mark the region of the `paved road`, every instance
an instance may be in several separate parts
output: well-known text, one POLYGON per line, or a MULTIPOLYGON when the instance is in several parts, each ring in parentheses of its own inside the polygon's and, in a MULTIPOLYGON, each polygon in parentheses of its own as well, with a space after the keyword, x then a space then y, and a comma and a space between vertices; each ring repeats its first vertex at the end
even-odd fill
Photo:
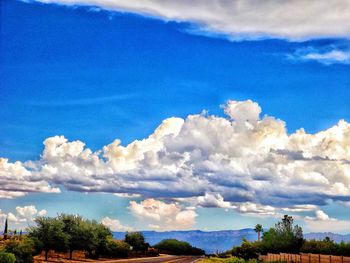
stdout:
POLYGON ((161 257, 145 258, 135 259, 115 260, 107 261, 103 261, 103 263, 193 263, 200 259, 200 257, 190 256, 159 256, 161 257))

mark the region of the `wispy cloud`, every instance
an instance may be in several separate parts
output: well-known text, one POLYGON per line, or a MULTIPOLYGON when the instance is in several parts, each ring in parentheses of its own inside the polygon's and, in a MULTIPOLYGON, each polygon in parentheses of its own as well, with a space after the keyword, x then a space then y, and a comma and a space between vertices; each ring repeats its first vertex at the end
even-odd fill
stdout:
POLYGON ((342 38, 349 38, 350 34, 350 18, 349 14, 350 8, 350 2, 342 0, 320 0, 316 1, 300 0, 275 1, 271 0, 266 1, 246 0, 207 0, 197 1, 179 0, 175 2, 172 0, 148 0, 150 1, 138 0, 129 1, 121 0, 33 0, 33 2, 54 3, 73 6, 76 5, 85 5, 115 11, 127 12, 150 16, 169 21, 181 21, 191 23, 193 32, 210 32, 214 35, 225 35, 232 40, 274 38, 292 40, 300 40, 331 37, 342 38), (195 30, 192 26, 196 26, 195 30))
POLYGON ((287 58, 297 62, 303 62, 314 61, 325 65, 340 64, 350 64, 350 42, 346 40, 347 41, 341 41, 335 42, 329 45, 321 46, 310 46, 302 48, 297 49, 293 54, 287 54, 287 58))
POLYGON ((294 54, 289 56, 290 59, 301 61, 315 61, 326 65, 337 64, 350 64, 350 50, 342 50, 337 48, 330 50, 329 49, 323 50, 318 50, 314 48, 306 48, 308 49, 303 49, 297 50, 294 54))

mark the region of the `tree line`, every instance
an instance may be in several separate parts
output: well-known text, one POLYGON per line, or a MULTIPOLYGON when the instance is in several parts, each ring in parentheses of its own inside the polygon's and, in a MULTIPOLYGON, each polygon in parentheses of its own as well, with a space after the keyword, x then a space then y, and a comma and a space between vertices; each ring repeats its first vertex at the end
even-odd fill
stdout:
MULTIPOLYGON (((89 220, 77 215, 62 214, 55 217, 39 217, 35 219, 35 226, 29 227, 27 235, 7 237, 7 231, 4 234, 5 240, 5 245, 2 252, 0 247, 0 259, 5 257, 12 263, 11 259, 14 255, 17 263, 29 263, 33 261, 33 255, 37 255, 44 252, 45 260, 48 260, 49 251, 62 252, 67 252, 71 260, 74 251, 85 251, 86 257, 96 259, 100 257, 111 258, 116 258, 127 257, 131 254, 154 256, 158 255, 158 249, 173 254, 195 255, 204 254, 204 251, 191 246, 189 243, 176 240, 164 240, 160 242, 152 248, 145 240, 144 235, 140 232, 127 232, 125 236, 124 240, 115 240, 110 229, 94 220, 89 220)), ((4 227, 7 230, 7 220, 4 227)), ((8 262, 3 259, 0 262, 8 262)))
POLYGON ((247 260, 250 259, 257 259, 260 254, 275 253, 308 253, 332 255, 337 255, 350 256, 350 242, 343 242, 337 243, 329 238, 325 238, 324 240, 305 240, 303 237, 303 231, 301 227, 297 225, 295 225, 292 216, 285 215, 280 221, 275 224, 276 225, 265 232, 260 224, 256 225, 255 230, 258 235, 258 241, 252 242, 245 240, 244 239, 241 245, 234 248, 226 253, 225 254, 233 255, 247 260), (260 239, 261 233, 263 233, 261 240, 260 239))

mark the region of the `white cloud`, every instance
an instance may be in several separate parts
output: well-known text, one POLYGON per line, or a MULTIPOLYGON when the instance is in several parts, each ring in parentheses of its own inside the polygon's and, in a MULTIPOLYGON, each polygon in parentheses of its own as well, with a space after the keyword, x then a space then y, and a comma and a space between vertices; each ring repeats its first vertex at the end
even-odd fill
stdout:
POLYGON ((155 17, 168 21, 182 21, 191 23, 195 26, 189 30, 195 33, 216 34, 220 34, 225 35, 232 39, 249 39, 276 38, 292 40, 298 40, 333 37, 346 38, 350 37, 350 18, 348 14, 350 13, 350 2, 346 0, 334 0, 330 1, 324 0, 297 0, 277 1, 269 0, 265 1, 247 0, 207 0, 195 1, 179 0, 175 2, 171 0, 162 0, 164 1, 150 0, 146 1, 142 0, 125 1, 121 0, 33 0, 44 3, 55 3, 67 5, 85 5, 110 10, 133 13, 155 17))
POLYGON ((22 206, 24 207, 18 206, 16 208, 16 212, 14 213, 10 212, 6 214, 1 211, 1 208, 0 211, 0 224, 4 223, 6 218, 8 218, 9 227, 13 230, 16 229, 25 229, 29 225, 33 224, 35 218, 39 216, 43 216, 46 215, 47 211, 43 209, 44 210, 37 210, 37 209, 34 205, 31 205, 27 206, 22 206))
MULTIPOLYGON (((326 200, 350 202, 350 124, 342 120, 332 127, 311 135, 302 129, 288 135, 284 121, 268 116, 260 117, 261 109, 257 103, 249 101, 229 101, 224 107, 227 117, 220 117, 206 114, 190 115, 185 119, 177 118, 166 119, 150 136, 142 140, 136 140, 124 147, 118 139, 94 153, 80 141, 69 142, 64 136, 57 136, 46 139, 44 143, 45 147, 41 159, 36 161, 10 163, 4 158, 0 164, 0 171, 5 172, 0 176, 2 196, 15 191, 22 193, 37 191, 41 192, 54 191, 53 186, 63 186, 69 190, 87 192, 105 192, 142 196, 146 198, 173 198, 194 203, 199 206, 213 206, 237 209, 240 213, 274 214, 274 210, 285 209, 314 210, 319 206, 326 205, 326 200)), ((157 216, 155 212, 149 216, 157 216)), ((134 203, 135 209, 139 206, 134 203)))
POLYGON ((27 194, 24 192, 12 191, 0 190, 0 199, 12 199, 24 196, 27 194))
POLYGON ((316 232, 329 232, 330 230, 334 232, 348 231, 349 230, 350 222, 349 220, 340 220, 333 218, 329 217, 325 212, 321 210, 317 210, 315 213, 315 217, 305 217, 305 222, 309 231, 316 232))
POLYGON ((288 57, 294 60, 307 61, 315 61, 326 65, 337 64, 350 64, 350 50, 346 49, 341 49, 336 47, 330 46, 332 47, 324 47, 320 50, 313 48, 309 48, 297 50, 294 55, 289 55, 288 57))
POLYGON ((10 199, 23 196, 29 192, 36 192, 57 193, 61 191, 57 188, 52 188, 49 183, 48 184, 43 174, 39 175, 35 173, 34 175, 31 170, 31 165, 30 161, 27 165, 19 161, 12 163, 8 162, 8 159, 4 158, 0 158, 0 198, 5 198, 10 199))
POLYGON ((277 210, 276 212, 276 208, 269 206, 260 205, 255 203, 250 202, 246 202, 244 203, 240 203, 238 206, 238 211, 240 211, 242 213, 257 215, 263 215, 272 216, 276 216, 277 210))
POLYGON ((18 206, 16 208, 17 214, 20 218, 24 218, 30 221, 36 216, 44 216, 47 212, 46 210, 42 210, 38 211, 34 205, 29 205, 31 206, 26 206, 22 207, 18 206))
POLYGON ((308 204, 306 205, 295 205, 291 207, 281 209, 284 211, 289 212, 299 212, 314 211, 318 209, 318 207, 314 205, 310 205, 308 204))
POLYGON ((334 218, 328 217, 330 216, 323 211, 321 210, 316 210, 315 213, 315 217, 312 217, 308 216, 304 218, 308 221, 338 221, 334 218))
POLYGON ((195 219, 197 215, 195 211, 188 209, 183 209, 179 204, 175 203, 166 203, 159 200, 151 199, 147 199, 139 203, 130 200, 130 204, 129 208, 131 213, 142 221, 144 225, 148 224, 149 228, 157 230, 176 230, 191 229, 195 223, 195 219))
POLYGON ((101 223, 107 227, 112 231, 132 231, 133 229, 131 227, 122 225, 122 224, 119 220, 110 218, 108 217, 106 217, 101 220, 101 223))
POLYGON ((206 207, 211 207, 230 208, 236 208, 229 202, 224 201, 224 198, 219 194, 210 193, 206 193, 204 194, 206 195, 197 197, 195 203, 197 206, 206 207))

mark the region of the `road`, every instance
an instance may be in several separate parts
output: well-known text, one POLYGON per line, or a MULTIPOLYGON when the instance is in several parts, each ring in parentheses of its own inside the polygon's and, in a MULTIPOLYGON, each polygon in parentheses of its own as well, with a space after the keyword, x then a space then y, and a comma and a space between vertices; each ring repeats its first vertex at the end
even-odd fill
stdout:
POLYGON ((107 263, 193 263, 199 260, 202 257, 194 256, 172 256, 168 255, 166 256, 162 256, 149 258, 129 259, 118 260, 102 261, 100 262, 107 263))

